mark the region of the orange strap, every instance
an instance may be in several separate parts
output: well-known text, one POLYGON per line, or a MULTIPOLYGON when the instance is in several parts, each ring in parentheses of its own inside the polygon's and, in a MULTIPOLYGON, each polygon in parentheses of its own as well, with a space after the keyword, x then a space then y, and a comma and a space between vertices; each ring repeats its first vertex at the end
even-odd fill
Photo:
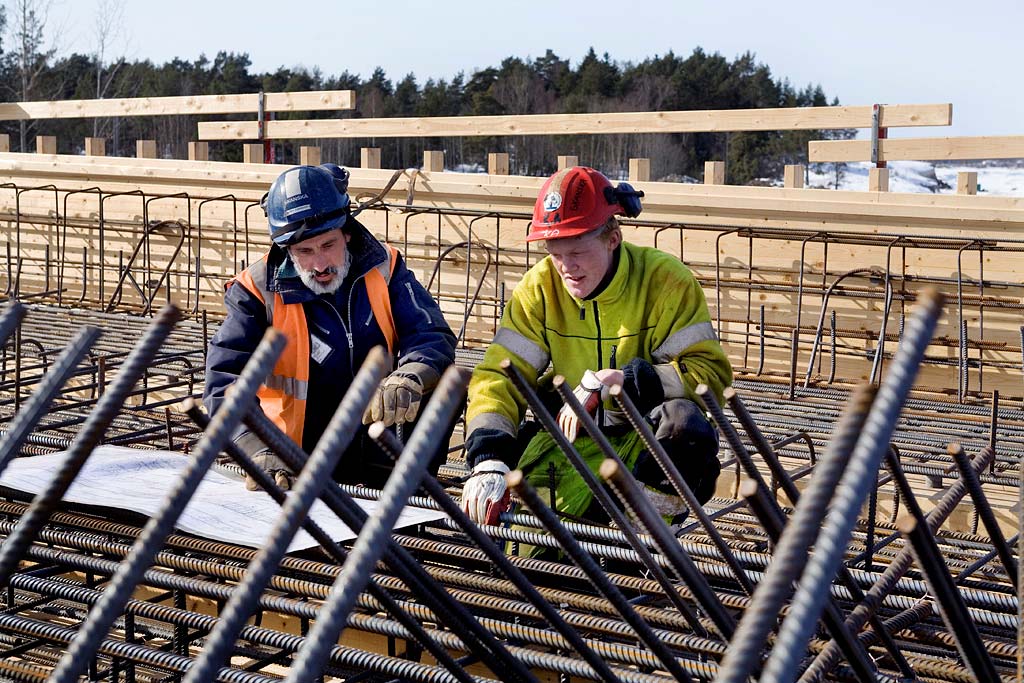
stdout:
POLYGON ((375 318, 384 335, 387 342, 389 352, 393 358, 398 342, 398 336, 392 312, 389 288, 389 281, 394 271, 398 259, 399 251, 390 244, 384 244, 390 254, 390 268, 387 282, 378 268, 371 269, 366 276, 366 283, 369 302, 375 318))

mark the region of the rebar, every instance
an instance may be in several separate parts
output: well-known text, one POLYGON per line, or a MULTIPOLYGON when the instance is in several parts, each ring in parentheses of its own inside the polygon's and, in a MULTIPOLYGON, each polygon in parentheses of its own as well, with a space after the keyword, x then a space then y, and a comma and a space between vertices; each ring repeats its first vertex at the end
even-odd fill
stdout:
POLYGON ((924 290, 906 326, 905 333, 866 420, 821 530, 815 542, 816 551, 809 559, 801 577, 800 585, 793 599, 793 609, 783 623, 776 645, 766 665, 764 674, 769 680, 794 681, 797 674, 797 665, 824 605, 827 588, 838 567, 857 515, 889 444, 897 417, 919 367, 926 347, 930 343, 942 306, 941 296, 934 290, 924 290))
POLYGON ((637 635, 673 676, 682 683, 693 683, 693 679, 681 666, 677 659, 666 647, 643 618, 639 616, 622 593, 610 582, 605 574, 589 555, 581 549, 572 536, 561 524, 555 514, 544 503, 519 469, 506 475, 508 484, 538 518, 549 532, 556 537, 560 545, 577 566, 585 572, 599 592, 611 602, 622 617, 635 631, 637 635))
POLYGON ((244 412, 255 398, 257 390, 272 370, 287 342, 284 334, 269 327, 263 338, 232 387, 222 407, 215 416, 177 480, 165 497, 159 514, 150 519, 104 593, 103 598, 95 605, 57 666, 52 677, 55 683, 70 683, 76 681, 84 666, 123 609, 146 569, 152 564, 153 557, 173 530, 175 523, 204 476, 240 422, 244 412))
POLYGON ((124 399, 148 366, 180 316, 178 309, 167 305, 160 312, 120 369, 115 379, 79 431, 58 471, 49 482, 45 490, 34 498, 32 505, 0 548, 0 586, 6 585, 21 556, 55 508, 110 423, 123 405, 124 399))
MULTIPOLYGON (((306 643, 300 651, 287 679, 293 683, 302 683, 321 673, 329 648, 343 628, 359 594, 363 591, 378 560, 384 552, 384 540, 391 532, 409 497, 418 486, 426 471, 427 464, 439 446, 445 431, 442 426, 450 423, 462 402, 469 379, 467 371, 452 366, 443 375, 410 439, 389 476, 383 491, 381 505, 360 532, 351 552, 332 588, 306 643)), ((334 460, 328 460, 329 469, 319 468, 319 453, 315 451, 305 469, 299 477, 294 496, 299 497, 303 491, 304 478, 314 481, 333 470, 334 460)), ((351 424, 344 425, 350 434, 369 402, 374 385, 359 404, 351 424)), ((531 674, 525 681, 537 681, 531 674)), ((336 447, 339 454, 345 447, 336 447)), ((329 428, 325 435, 334 434, 329 428)))

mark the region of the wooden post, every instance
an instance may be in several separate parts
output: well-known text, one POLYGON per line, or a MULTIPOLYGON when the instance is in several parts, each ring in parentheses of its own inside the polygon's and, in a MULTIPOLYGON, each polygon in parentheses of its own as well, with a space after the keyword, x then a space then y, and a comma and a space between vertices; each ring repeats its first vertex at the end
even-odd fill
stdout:
POLYGON ((890 176, 888 168, 869 168, 868 191, 889 192, 889 180, 890 176))
POLYGON ((706 161, 704 171, 704 183, 714 185, 725 185, 725 163, 721 161, 706 161))
POLYGON ((86 156, 105 156, 105 138, 87 137, 86 136, 84 148, 86 156))
POLYGON ((321 148, 318 146, 300 146, 300 165, 317 165, 321 164, 321 148))
POLYGON ((10 152, 10 134, 0 134, 0 152, 7 153, 5 152, 10 152))
POLYGON ((48 136, 40 135, 36 137, 36 152, 40 154, 57 154, 57 140, 56 136, 48 136))
POLYGON ((366 169, 381 169, 381 148, 364 148, 366 147, 360 149, 360 167, 366 169))
POLYGON ((189 160, 200 161, 209 161, 209 143, 204 141, 193 141, 188 143, 188 156, 189 160))
POLYGON ((136 154, 137 158, 157 158, 157 148, 156 141, 151 139, 136 140, 136 154))
POLYGON ((957 194, 968 195, 977 195, 978 185, 977 172, 958 172, 957 177, 957 194))
POLYGON ((789 188, 799 189, 804 187, 805 166, 800 164, 786 165, 784 168, 784 187, 789 188))
POLYGON ((557 169, 560 170, 579 165, 578 156, 572 155, 565 156, 557 156, 557 169))
POLYGON ((444 168, 444 154, 443 150, 425 150, 422 170, 432 172, 443 172, 444 168))
POLYGON ((509 175, 509 153, 488 153, 488 174, 495 175, 509 175))
POLYGON ((243 145, 243 162, 249 164, 262 164, 264 161, 264 147, 263 143, 247 143, 243 145))
POLYGON ((650 158, 631 158, 629 161, 629 173, 628 177, 631 182, 646 182, 650 181, 650 158))

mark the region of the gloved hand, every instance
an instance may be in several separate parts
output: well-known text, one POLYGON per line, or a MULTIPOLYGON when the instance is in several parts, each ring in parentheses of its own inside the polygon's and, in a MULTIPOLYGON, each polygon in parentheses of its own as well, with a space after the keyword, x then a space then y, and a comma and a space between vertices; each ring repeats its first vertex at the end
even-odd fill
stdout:
POLYGON ((397 423, 411 422, 417 415, 425 389, 418 375, 413 373, 396 370, 382 381, 364 413, 362 424, 370 424, 380 421, 387 427, 397 423))
MULTIPOLYGON (((602 398, 602 393, 606 393, 606 388, 596 373, 587 369, 579 384, 573 392, 588 414, 594 415, 602 398)), ((570 406, 566 404, 559 411, 557 417, 558 426, 571 443, 577 439, 579 428, 579 418, 570 406)))
POLYGON ((472 474, 463 487, 461 506, 464 512, 477 524, 496 525, 501 513, 506 511, 510 504, 510 495, 505 482, 505 474, 509 473, 509 468, 502 460, 490 459, 481 462, 474 466, 472 474))
MULTIPOLYGON (((283 490, 289 490, 294 476, 281 459, 266 447, 256 434, 248 431, 244 431, 234 438, 234 444, 252 460, 254 464, 268 474, 283 490)), ((260 488, 255 479, 247 474, 245 480, 247 490, 254 491, 260 488)))
MULTIPOLYGON (((280 458, 268 450, 263 450, 250 457, 254 463, 273 478, 278 485, 284 490, 290 490, 293 475, 280 458)), ((252 491, 261 489, 254 478, 247 474, 245 481, 247 490, 252 491)))

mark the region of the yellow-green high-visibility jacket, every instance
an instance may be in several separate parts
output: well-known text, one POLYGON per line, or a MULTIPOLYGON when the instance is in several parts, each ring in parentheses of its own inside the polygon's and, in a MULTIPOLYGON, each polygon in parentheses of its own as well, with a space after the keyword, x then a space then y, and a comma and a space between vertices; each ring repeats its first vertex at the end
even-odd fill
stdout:
POLYGON ((564 376, 571 387, 577 385, 586 369, 621 368, 636 356, 654 365, 666 398, 694 398, 695 387, 704 382, 718 395, 731 383, 732 369, 715 333, 702 289, 690 270, 675 257, 657 249, 622 243, 616 274, 602 292, 588 300, 577 299, 567 291, 550 257, 545 258, 526 273, 505 308, 499 330, 481 362, 474 371, 469 388, 467 456, 470 465, 495 457, 514 467, 518 456, 504 448, 491 448, 504 437, 514 439, 527 407, 498 365, 506 356, 535 386, 550 362, 553 372, 564 376), (479 438, 482 433, 499 438, 479 438))

